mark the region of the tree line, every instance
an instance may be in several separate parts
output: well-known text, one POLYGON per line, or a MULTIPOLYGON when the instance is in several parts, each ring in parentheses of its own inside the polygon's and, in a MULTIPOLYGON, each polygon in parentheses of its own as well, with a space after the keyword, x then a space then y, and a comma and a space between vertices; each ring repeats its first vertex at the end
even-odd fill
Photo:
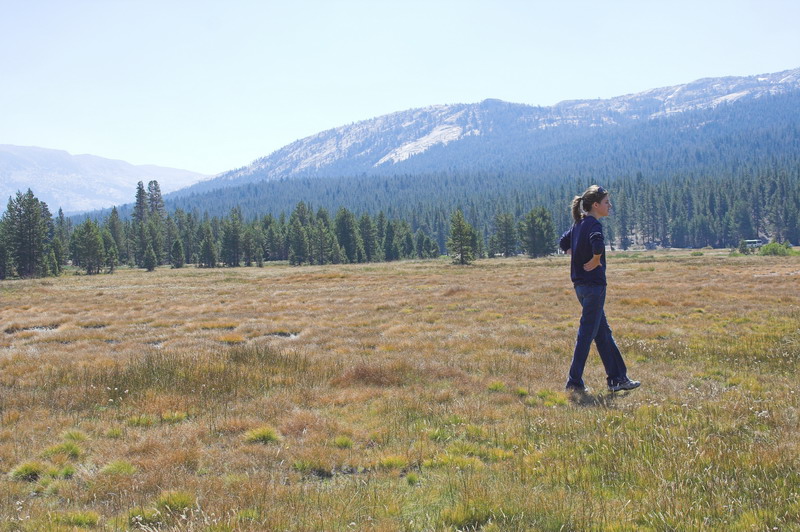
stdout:
POLYGON ((280 259, 295 264, 316 264, 385 261, 436 256, 446 253, 468 258, 524 253, 537 257, 554 251, 555 235, 570 227, 569 199, 595 182, 611 190, 613 211, 605 222, 609 244, 617 248, 642 247, 737 247, 742 240, 758 239, 797 244, 800 240, 800 150, 794 155, 762 162, 743 160, 734 173, 718 175, 649 175, 639 172, 602 181, 583 176, 550 183, 519 174, 452 174, 444 172, 429 176, 360 177, 272 182, 216 192, 217 205, 203 194, 201 206, 229 205, 226 213, 212 215, 198 208, 184 209, 163 199, 157 182, 138 183, 134 204, 91 216, 66 218, 60 210, 54 218, 45 203, 38 200, 30 190, 12 197, 0 221, 0 278, 57 275, 68 262, 91 273, 110 271, 122 264, 151 269, 169 263, 177 268, 190 263, 205 267, 251 265, 280 259), (459 212, 470 232, 456 224, 470 252, 453 253, 454 216, 459 212), (290 198, 298 199, 289 211, 274 210, 290 198), (241 204, 232 201, 244 193, 241 204))
POLYGON ((212 217, 178 209, 168 214, 157 181, 150 181, 146 189, 142 182, 138 183, 131 216, 123 219, 115 206, 102 220, 87 218, 75 225, 61 211, 53 218, 46 203, 39 201, 30 189, 11 198, 0 222, 0 278, 58 275, 68 263, 89 273, 112 272, 120 265, 144 268, 150 271, 163 264, 179 269, 188 263, 207 268, 220 267, 261 266, 268 261, 288 261, 291 265, 356 263, 435 258, 447 251, 456 263, 466 264, 477 258, 526 252, 531 258, 555 252, 555 228, 548 209, 534 209, 518 222, 510 212, 497 216, 494 232, 488 240, 466 220, 461 208, 452 212, 444 234, 432 236, 431 227, 413 227, 408 220, 388 217, 382 210, 375 217, 366 212, 358 215, 342 206, 332 215, 323 207, 316 209, 300 200, 288 217, 282 212, 278 217, 268 214, 246 220, 238 206, 231 209, 227 216, 212 217), (438 245, 441 238, 446 246, 438 245))

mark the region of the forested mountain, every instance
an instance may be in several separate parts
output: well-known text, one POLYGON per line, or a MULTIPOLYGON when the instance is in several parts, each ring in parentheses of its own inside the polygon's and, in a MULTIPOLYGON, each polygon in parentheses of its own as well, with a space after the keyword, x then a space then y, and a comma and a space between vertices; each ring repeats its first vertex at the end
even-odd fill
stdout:
POLYGON ((174 191, 198 182, 206 176, 190 171, 147 165, 136 166, 123 161, 107 159, 90 155, 72 155, 64 151, 32 147, 0 145, 0 200, 4 203, 19 191, 23 192, 29 188, 35 189, 40 199, 55 209, 61 208, 67 213, 84 211, 108 207, 130 201, 131 191, 138 181, 158 180, 166 192, 174 191))
POLYGON ((627 243, 694 247, 735 245, 742 238, 780 239, 798 243, 797 217, 800 206, 800 90, 677 113, 651 120, 632 121, 612 127, 572 127, 537 132, 539 143, 510 135, 494 144, 474 136, 453 145, 435 147, 407 161, 408 173, 396 175, 360 174, 336 178, 302 177, 269 180, 203 193, 167 196, 166 208, 222 216, 237 206, 245 218, 290 212, 300 200, 333 211, 343 206, 355 212, 380 213, 410 221, 412 230, 420 228, 431 232, 444 250, 449 215, 455 208, 462 208, 469 222, 490 236, 496 214, 508 212, 517 217, 540 205, 550 209, 559 231, 570 224, 566 203, 593 181, 609 187, 614 191, 615 214, 609 221, 620 245, 627 243), (739 216, 738 231, 730 230, 733 215, 739 216), (440 171, 422 173, 433 166, 440 171), (750 222, 742 221, 742 208, 750 222))
MULTIPOLYGON (((526 172, 535 180, 592 172, 618 172, 629 169, 631 159, 641 159, 641 170, 670 171, 676 168, 714 166, 719 162, 718 146, 708 144, 728 140, 740 134, 797 122, 796 99, 781 98, 800 92, 800 69, 748 77, 709 78, 686 84, 603 100, 566 101, 547 108, 489 100, 474 104, 441 105, 404 111, 329 130, 295 142, 243 168, 236 169, 179 192, 180 196, 236 185, 299 177, 332 177, 366 175, 428 174, 442 172, 526 172), (710 156, 704 161, 690 159, 710 156)), ((733 139, 739 141, 728 147, 732 152, 752 147, 773 150, 746 139, 733 139)))
POLYGON ((797 243, 800 202, 800 73, 799 69, 770 75, 712 79, 605 100, 564 102, 551 108, 537 108, 491 100, 473 105, 443 106, 399 113, 325 132, 293 144, 247 167, 165 197, 167 208, 224 217, 235 206, 247 218, 291 212, 299 201, 332 211, 344 207, 358 213, 380 214, 410 221, 411 229, 429 231, 444 250, 450 213, 458 207, 488 241, 497 215, 508 212, 518 218, 535 207, 548 207, 559 231, 571 223, 565 204, 591 182, 605 184, 615 192, 616 215, 608 221, 616 245, 730 246, 745 238, 779 239, 797 243), (198 189, 225 185, 220 189, 203 192, 198 189))

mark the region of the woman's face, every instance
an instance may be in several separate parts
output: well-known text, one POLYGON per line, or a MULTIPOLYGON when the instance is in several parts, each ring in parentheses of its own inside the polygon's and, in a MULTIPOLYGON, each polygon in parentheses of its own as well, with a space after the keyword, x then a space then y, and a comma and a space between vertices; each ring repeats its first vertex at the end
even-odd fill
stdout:
POLYGON ((593 205, 591 214, 593 214, 598 219, 609 215, 610 208, 612 207, 610 200, 610 196, 606 195, 600 202, 595 202, 593 205))

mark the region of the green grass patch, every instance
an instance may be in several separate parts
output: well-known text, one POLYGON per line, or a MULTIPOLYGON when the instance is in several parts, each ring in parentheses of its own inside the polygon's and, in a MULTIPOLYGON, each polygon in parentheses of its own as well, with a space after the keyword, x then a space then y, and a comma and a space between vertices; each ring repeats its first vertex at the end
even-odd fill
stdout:
POLYGON ((137 468, 130 462, 123 460, 117 460, 109 463, 101 469, 100 473, 107 475, 112 475, 129 476, 134 474, 137 472, 137 468))
POLYGON ((184 491, 175 490, 173 491, 166 491, 159 495, 156 502, 156 508, 163 513, 168 512, 175 514, 184 512, 197 504, 197 500, 194 494, 184 491))
POLYGON ((173 411, 169 412, 165 412, 161 414, 161 422, 168 424, 174 424, 182 422, 188 419, 188 413, 180 411, 173 411))
POLYGON ((351 449, 353 446, 353 440, 346 436, 336 436, 333 441, 334 446, 341 449, 351 449))
POLYGON ((50 458, 57 455, 61 455, 70 459, 78 459, 83 455, 83 451, 78 444, 72 441, 68 441, 51 447, 42 452, 42 456, 50 458))
POLYGON ((278 432, 274 428, 267 426, 257 428, 246 432, 244 436, 244 440, 246 443, 257 444, 270 444, 279 442, 281 438, 278 432))
POLYGON ((48 466, 40 462, 25 462, 13 469, 10 473, 11 478, 15 480, 30 482, 34 482, 44 475, 48 469, 48 466))
POLYGON ((95 528, 100 522, 100 516, 97 512, 91 511, 77 511, 58 515, 55 517, 55 521, 59 524, 69 526, 83 528, 95 528))
POLYGON ((126 421, 127 425, 131 427, 148 428, 154 425, 155 421, 152 416, 141 414, 139 415, 129 417, 126 421))

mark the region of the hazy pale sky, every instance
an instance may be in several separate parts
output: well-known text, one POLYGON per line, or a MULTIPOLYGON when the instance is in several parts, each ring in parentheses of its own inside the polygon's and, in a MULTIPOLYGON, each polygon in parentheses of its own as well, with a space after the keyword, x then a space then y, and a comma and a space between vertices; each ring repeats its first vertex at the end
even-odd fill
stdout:
POLYGON ((606 98, 708 77, 751 75, 800 68, 800 2, 793 0, 585 0, 397 0, 0 0, 0 143, 44 147, 213 174, 244 165, 295 140, 331 128, 401 110, 437 104, 477 102, 489 98, 546 106, 568 99, 606 98))

